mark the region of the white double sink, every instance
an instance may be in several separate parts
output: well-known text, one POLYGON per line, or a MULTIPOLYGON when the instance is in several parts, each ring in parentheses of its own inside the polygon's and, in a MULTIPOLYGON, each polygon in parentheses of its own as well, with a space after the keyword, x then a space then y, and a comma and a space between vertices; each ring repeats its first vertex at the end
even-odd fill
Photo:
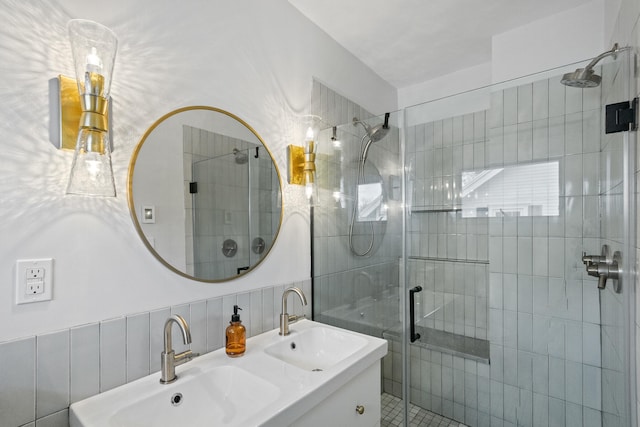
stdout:
POLYGON ((176 368, 178 380, 165 386, 159 383, 160 374, 156 373, 104 393, 73 404, 70 409, 70 427, 163 426, 285 426, 298 419, 385 355, 387 351, 387 341, 307 320, 302 320, 292 325, 290 335, 282 338, 276 329, 248 339, 244 357, 229 358, 223 349, 204 355, 176 368))

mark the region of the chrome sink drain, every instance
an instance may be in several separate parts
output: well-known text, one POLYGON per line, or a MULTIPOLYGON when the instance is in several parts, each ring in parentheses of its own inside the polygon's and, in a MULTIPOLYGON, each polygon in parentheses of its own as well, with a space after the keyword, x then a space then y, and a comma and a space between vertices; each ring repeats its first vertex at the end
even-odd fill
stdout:
POLYGON ((183 397, 182 393, 175 393, 175 394, 171 396, 171 404, 174 406, 178 406, 182 403, 183 399, 183 397))

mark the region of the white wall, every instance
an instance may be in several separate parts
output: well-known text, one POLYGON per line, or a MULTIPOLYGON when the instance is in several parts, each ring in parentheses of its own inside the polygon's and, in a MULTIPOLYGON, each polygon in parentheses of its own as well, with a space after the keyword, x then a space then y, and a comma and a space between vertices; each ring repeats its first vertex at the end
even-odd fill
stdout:
MULTIPOLYGON (((491 84, 491 62, 456 71, 445 76, 400 89, 398 91, 398 103, 400 108, 404 108, 417 105, 424 102, 435 100, 456 94, 486 86, 491 84)), ((450 114, 432 119, 437 120, 454 115, 458 115, 487 109, 489 105, 488 99, 477 102, 471 102, 470 105, 463 105, 464 111, 450 114)))
MULTIPOLYGON (((422 103, 433 101, 430 105, 422 105, 423 112, 431 112, 434 120, 487 109, 489 105, 489 91, 473 91, 476 89, 518 78, 518 82, 512 82, 508 86, 516 86, 527 81, 521 77, 591 58, 610 48, 605 41, 604 0, 594 0, 585 5, 551 16, 494 36, 492 40, 492 56, 490 62, 456 71, 447 75, 398 90, 398 102, 400 109, 422 103), (441 99, 455 94, 461 94, 453 99, 441 99)), ((556 71, 552 74, 557 75, 561 71, 556 71)))
POLYGON ((259 268, 238 281, 212 285, 183 279, 165 268, 149 254, 135 232, 126 203, 126 176, 130 154, 147 127, 163 114, 186 105, 210 105, 233 112, 253 126, 273 152, 282 175, 286 177, 285 146, 294 142, 300 129, 298 117, 309 107, 312 75, 355 100, 372 112, 396 110, 397 92, 308 21, 284 0, 205 1, 112 1, 106 8, 104 2, 75 0, 53 2, 2 0, 0 7, 0 62, 4 74, 0 89, 0 276, 0 342, 122 315, 282 283, 288 283, 309 278, 308 212, 300 188, 284 187, 285 216, 280 236, 268 259, 259 268), (120 38, 112 88, 114 125, 114 166, 118 196, 115 200, 62 196, 70 166, 72 154, 56 150, 49 141, 48 80, 60 73, 72 75, 73 66, 65 26, 70 18, 94 19, 112 28, 120 38), (15 259, 54 257, 54 298, 52 302, 14 306, 15 259))
POLYGON ((589 59, 605 51, 604 40, 604 0, 594 0, 584 5, 540 20, 507 32, 494 36, 492 40, 492 83, 501 82, 568 64, 589 59))

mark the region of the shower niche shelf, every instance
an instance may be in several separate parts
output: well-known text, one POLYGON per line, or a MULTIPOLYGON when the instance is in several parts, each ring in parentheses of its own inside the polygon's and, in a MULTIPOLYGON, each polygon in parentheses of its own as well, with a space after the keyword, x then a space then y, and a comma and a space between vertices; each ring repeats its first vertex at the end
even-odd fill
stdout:
MULTIPOLYGON (((449 354, 482 363, 490 364, 489 341, 481 339, 469 337, 431 328, 416 325, 415 329, 421 337, 410 345, 412 345, 449 354)), ((396 330, 388 330, 383 333, 383 338, 395 341, 400 340, 400 332, 396 330)))

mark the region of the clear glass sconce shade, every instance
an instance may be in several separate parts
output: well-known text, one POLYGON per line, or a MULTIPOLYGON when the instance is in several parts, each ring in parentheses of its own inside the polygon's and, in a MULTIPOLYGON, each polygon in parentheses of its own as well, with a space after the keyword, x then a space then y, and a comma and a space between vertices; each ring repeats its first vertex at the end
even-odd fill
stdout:
POLYGON ((304 166, 305 195, 312 206, 319 204, 319 192, 316 169, 316 156, 318 149, 318 141, 320 130, 321 117, 313 115, 309 115, 304 118, 304 124, 306 128, 304 142, 305 168, 304 166))
POLYGON ((66 192, 68 194, 108 197, 115 197, 116 193, 110 153, 109 132, 96 131, 89 129, 80 129, 79 132, 70 175, 66 192))
POLYGON ((108 99, 117 49, 117 39, 115 34, 108 28, 94 21, 79 19, 70 20, 67 26, 74 60, 76 76, 80 95, 88 92, 108 99), (102 76, 102 84, 91 84, 92 73, 102 76))
POLYGON ((109 96, 117 48, 117 39, 114 33, 105 26, 89 20, 76 19, 70 21, 67 26, 71 44, 82 113, 78 124, 79 128, 71 171, 66 192, 68 194, 115 197, 116 194, 111 159, 111 151, 108 114, 109 96))

